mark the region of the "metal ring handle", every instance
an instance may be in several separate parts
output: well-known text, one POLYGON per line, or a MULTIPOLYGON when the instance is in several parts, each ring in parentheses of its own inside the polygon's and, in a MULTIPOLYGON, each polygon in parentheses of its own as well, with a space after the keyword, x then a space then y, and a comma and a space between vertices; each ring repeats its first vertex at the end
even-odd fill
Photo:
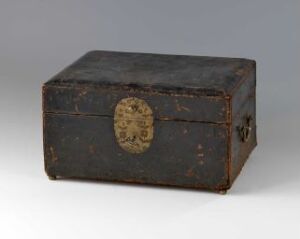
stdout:
POLYGON ((251 125, 252 117, 250 116, 246 116, 244 121, 243 125, 237 127, 237 129, 239 133, 240 138, 242 142, 247 142, 250 138, 252 129, 251 125))

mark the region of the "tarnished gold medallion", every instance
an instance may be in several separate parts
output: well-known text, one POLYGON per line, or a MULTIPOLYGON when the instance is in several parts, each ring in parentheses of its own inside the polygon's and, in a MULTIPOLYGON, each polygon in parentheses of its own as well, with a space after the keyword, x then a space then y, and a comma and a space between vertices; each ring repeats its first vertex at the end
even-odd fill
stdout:
POLYGON ((134 97, 126 98, 119 101, 115 109, 114 118, 114 128, 115 134, 117 141, 121 148, 130 153, 136 154, 145 152, 150 146, 153 138, 153 114, 152 110, 149 106, 144 100, 134 97))

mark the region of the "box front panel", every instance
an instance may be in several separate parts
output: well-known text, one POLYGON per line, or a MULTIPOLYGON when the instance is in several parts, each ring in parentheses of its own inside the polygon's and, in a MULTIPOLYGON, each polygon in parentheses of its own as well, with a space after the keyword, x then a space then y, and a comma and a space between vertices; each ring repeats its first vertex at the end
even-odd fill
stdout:
POLYGON ((44 134, 45 168, 48 175, 65 177, 97 179, 111 181, 130 182, 154 184, 201 188, 222 189, 227 187, 228 179, 228 130, 226 124, 219 124, 195 122, 154 120, 153 139, 150 146, 144 153, 130 153, 123 149, 118 143, 114 133, 114 121, 113 117, 79 115, 44 113, 44 134))

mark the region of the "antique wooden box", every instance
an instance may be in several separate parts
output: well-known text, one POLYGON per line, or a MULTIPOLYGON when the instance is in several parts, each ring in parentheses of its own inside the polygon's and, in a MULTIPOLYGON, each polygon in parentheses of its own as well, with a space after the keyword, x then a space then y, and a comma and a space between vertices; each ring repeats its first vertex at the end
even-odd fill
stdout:
POLYGON ((230 188, 256 143, 255 88, 256 84, 255 61, 246 59, 175 55, 112 52, 107 51, 91 51, 55 76, 43 85, 44 159, 46 173, 51 179, 60 178, 77 178, 109 181, 166 185, 219 191, 223 192, 230 188))

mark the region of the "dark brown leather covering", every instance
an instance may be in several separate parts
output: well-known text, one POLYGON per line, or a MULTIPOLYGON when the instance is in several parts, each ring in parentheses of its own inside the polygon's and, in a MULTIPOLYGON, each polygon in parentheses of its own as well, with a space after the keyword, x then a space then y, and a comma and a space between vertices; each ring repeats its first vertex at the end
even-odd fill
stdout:
POLYGON ((88 53, 43 85, 44 137, 45 168, 48 175, 52 177, 82 178, 124 182, 130 182, 200 188, 215 190, 225 190, 230 187, 256 143, 255 98, 255 62, 247 59, 189 56, 94 51, 88 53), (113 117, 116 104, 125 97, 137 97, 146 101, 153 111, 154 117, 154 138, 149 150, 141 154, 131 154, 121 149, 114 138, 113 117), (244 124, 244 118, 251 116, 251 133, 247 142, 242 142, 238 128, 244 124))

